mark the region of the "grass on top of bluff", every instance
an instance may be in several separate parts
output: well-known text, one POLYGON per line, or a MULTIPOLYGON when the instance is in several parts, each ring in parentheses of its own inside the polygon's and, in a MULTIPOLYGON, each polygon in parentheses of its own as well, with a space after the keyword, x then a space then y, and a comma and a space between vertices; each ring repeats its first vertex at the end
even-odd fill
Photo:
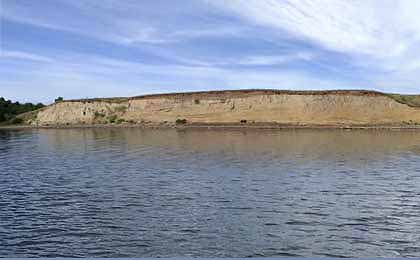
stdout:
POLYGON ((150 98, 157 98, 161 97, 170 98, 184 98, 189 97, 193 100, 195 104, 200 104, 200 99, 223 95, 231 98, 236 97, 261 94, 276 95, 354 95, 364 95, 387 96, 400 103, 413 107, 420 107, 420 95, 413 95, 391 94, 369 90, 288 90, 266 89, 239 89, 237 90, 223 90, 205 91, 170 93, 150 94, 131 97, 121 97, 99 98, 65 100, 55 100, 61 102, 63 101, 68 102, 84 102, 88 103, 93 102, 98 102, 121 103, 126 102, 130 100, 150 98))
POLYGON ((410 95, 392 94, 388 94, 388 96, 392 98, 398 102, 413 107, 420 107, 420 95, 410 95))

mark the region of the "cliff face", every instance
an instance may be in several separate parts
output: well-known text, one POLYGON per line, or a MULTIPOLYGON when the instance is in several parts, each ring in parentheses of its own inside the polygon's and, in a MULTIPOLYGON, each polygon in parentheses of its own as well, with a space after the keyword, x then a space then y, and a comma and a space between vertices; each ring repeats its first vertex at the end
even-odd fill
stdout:
POLYGON ((88 124, 105 123, 119 123, 123 122, 138 123, 144 122, 159 123, 167 122, 174 123, 178 119, 186 119, 188 123, 230 124, 249 123, 272 123, 298 125, 395 125, 420 123, 420 108, 406 105, 382 93, 363 91, 294 92, 285 91, 231 91, 187 93, 154 95, 129 98, 111 99, 79 100, 67 101, 54 104, 38 112, 37 117, 30 123, 42 125, 88 124))

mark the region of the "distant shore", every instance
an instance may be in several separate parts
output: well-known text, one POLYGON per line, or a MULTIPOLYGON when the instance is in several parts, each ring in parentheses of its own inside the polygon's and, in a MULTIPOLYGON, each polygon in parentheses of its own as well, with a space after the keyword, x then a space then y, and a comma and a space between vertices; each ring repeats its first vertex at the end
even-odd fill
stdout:
POLYGON ((118 129, 125 128, 154 129, 350 129, 348 130, 357 129, 379 129, 402 130, 420 130, 420 125, 308 125, 286 124, 265 124, 261 123, 257 124, 185 124, 181 125, 171 124, 165 124, 160 124, 85 124, 63 125, 6 125, 0 126, 0 130, 4 129, 7 130, 32 129, 75 129, 98 128, 114 128, 118 129))

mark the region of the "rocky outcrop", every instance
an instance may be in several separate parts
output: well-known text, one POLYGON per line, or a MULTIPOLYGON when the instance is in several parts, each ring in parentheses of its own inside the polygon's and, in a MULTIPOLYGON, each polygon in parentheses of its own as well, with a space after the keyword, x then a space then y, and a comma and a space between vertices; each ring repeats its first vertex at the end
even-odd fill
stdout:
POLYGON ((297 125, 385 125, 420 124, 420 108, 401 103, 396 100, 389 95, 377 92, 367 91, 290 91, 268 90, 240 90, 236 91, 218 91, 150 95, 128 98, 72 100, 53 104, 39 111, 36 118, 30 120, 30 124, 45 125, 100 124, 111 123, 174 123, 178 120, 186 120, 187 124, 274 124, 297 125))

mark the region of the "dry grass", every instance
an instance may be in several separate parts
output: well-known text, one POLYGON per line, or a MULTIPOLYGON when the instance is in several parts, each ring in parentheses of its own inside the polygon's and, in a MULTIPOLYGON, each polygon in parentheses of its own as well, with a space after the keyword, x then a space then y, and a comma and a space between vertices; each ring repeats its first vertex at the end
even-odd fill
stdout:
POLYGON ((209 98, 220 97, 222 96, 227 98, 234 97, 239 97, 256 95, 267 94, 302 95, 325 95, 329 94, 342 95, 372 95, 376 96, 385 94, 380 92, 367 90, 305 90, 303 91, 293 90, 263 89, 240 89, 236 90, 223 90, 207 91, 185 92, 165 93, 149 94, 131 97, 121 97, 99 98, 65 100, 62 102, 82 102, 87 103, 96 102, 123 103, 128 101, 137 99, 168 98, 194 98, 195 102, 201 98, 209 98))
POLYGON ((293 95, 326 95, 330 94, 335 95, 379 96, 385 95, 392 98, 398 102, 413 107, 420 107, 420 95, 411 95, 389 94, 375 91, 365 90, 330 90, 308 91, 280 90, 272 89, 244 89, 240 90, 232 90, 210 91, 187 92, 181 93, 170 93, 154 94, 131 97, 98 98, 88 99, 66 100, 63 102, 86 102, 84 103, 97 102, 122 103, 135 99, 148 99, 165 97, 166 98, 193 98, 197 105, 199 103, 199 99, 214 98, 219 98, 222 96, 227 98, 232 97, 239 97, 256 95, 261 94, 269 94, 276 95, 274 94, 293 95))
POLYGON ((420 95, 409 95, 391 94, 387 94, 388 96, 392 98, 396 101, 400 103, 405 104, 412 107, 420 107, 420 95))

